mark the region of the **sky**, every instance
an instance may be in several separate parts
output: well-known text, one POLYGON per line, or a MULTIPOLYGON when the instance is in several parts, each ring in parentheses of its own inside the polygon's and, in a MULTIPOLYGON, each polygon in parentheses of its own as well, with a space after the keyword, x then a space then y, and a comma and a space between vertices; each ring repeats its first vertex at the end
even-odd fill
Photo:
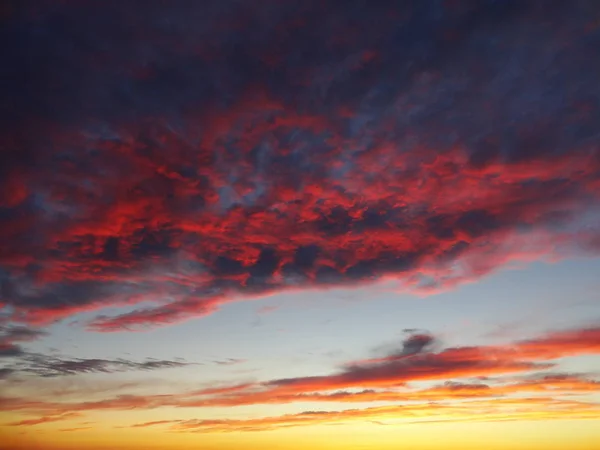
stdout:
POLYGON ((3 2, 0 11, 1 98, 0 107, 0 437, 6 450, 123 450, 336 449, 599 450, 600 444, 600 57, 600 3, 595 0, 429 0, 400 2, 380 0, 235 0, 173 1, 17 0, 3 2))

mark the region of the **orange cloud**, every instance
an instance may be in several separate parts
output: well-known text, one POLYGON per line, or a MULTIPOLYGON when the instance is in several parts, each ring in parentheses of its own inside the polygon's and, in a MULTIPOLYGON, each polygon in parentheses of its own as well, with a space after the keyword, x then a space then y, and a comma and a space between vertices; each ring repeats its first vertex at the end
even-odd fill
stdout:
POLYGON ((96 401, 74 402, 46 401, 36 399, 0 397, 0 405, 5 409, 30 413, 52 415, 74 412, 109 410, 154 409, 164 407, 186 408, 234 406, 260 404, 280 404, 298 402, 328 402, 347 403, 370 402, 411 402, 444 401, 479 398, 506 397, 524 394, 550 394, 558 396, 575 393, 585 394, 597 391, 600 386, 599 381, 592 378, 571 374, 549 373, 526 375, 511 379, 501 378, 478 382, 451 381, 463 378, 487 377, 491 375, 506 375, 554 367, 553 358, 586 354, 600 354, 600 348, 597 344, 598 328, 589 328, 550 333, 535 339, 525 340, 502 346, 453 347, 435 351, 432 346, 435 342, 434 338, 423 334, 409 336, 398 349, 385 356, 350 363, 337 372, 329 375, 292 378, 213 387, 185 392, 148 395, 121 395, 96 401), (448 380, 444 384, 424 389, 414 389, 410 383, 431 380, 448 380))
POLYGON ((52 422, 67 420, 72 418, 81 416, 81 414, 76 412, 64 412, 59 414, 44 416, 33 419, 28 419, 10 423, 7 425, 12 426, 32 426, 52 422))
POLYGON ((415 404, 334 411, 306 411, 298 414, 246 419, 200 420, 191 420, 181 421, 171 428, 175 431, 210 432, 227 432, 262 431, 301 426, 345 423, 375 419, 380 422, 387 420, 394 422, 400 421, 423 422, 448 421, 472 421, 538 420, 571 419, 600 419, 600 405, 576 401, 565 401, 548 398, 523 398, 521 399, 501 399, 456 403, 449 405, 435 403, 415 404))
POLYGON ((462 347, 448 348, 438 352, 428 351, 429 340, 421 342, 415 347, 414 337, 407 338, 400 350, 384 357, 352 363, 339 372, 331 375, 294 378, 275 380, 265 383, 267 389, 271 394, 308 392, 358 387, 374 387, 397 386, 410 381, 446 379, 495 375, 544 369, 554 367, 552 360, 561 357, 600 353, 600 327, 580 330, 557 332, 532 340, 519 341, 511 345, 499 346, 462 347))
MULTIPOLYGON (((135 424, 130 426, 130 428, 143 428, 156 426, 161 425, 170 424, 180 422, 177 420, 160 420, 158 421, 153 421, 135 424)), ((124 427, 127 428, 129 427, 124 427)))
POLYGON ((94 428, 89 426, 87 427, 77 427, 69 428, 59 429, 60 432, 73 432, 87 430, 92 429, 94 428))

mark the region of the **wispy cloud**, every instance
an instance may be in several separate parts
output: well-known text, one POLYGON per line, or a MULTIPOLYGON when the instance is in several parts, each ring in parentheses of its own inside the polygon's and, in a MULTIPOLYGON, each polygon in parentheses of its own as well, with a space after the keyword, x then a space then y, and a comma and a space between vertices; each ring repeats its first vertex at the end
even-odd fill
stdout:
POLYGON ((69 428, 59 429, 60 432, 74 432, 88 430, 94 428, 90 426, 85 426, 87 427, 77 427, 69 428))
POLYGON ((214 361, 215 364, 223 366, 237 365, 246 362, 246 360, 245 359, 235 358, 229 358, 227 359, 214 361))
POLYGON ((10 423, 7 425, 12 426, 31 426, 43 424, 51 422, 61 421, 70 419, 81 416, 81 413, 71 412, 67 412, 65 413, 60 413, 60 414, 44 416, 33 419, 28 419, 10 423))
POLYGON ((450 405, 432 403, 415 405, 391 406, 335 411, 305 411, 298 414, 246 419, 202 420, 183 420, 173 426, 173 430, 193 432, 227 432, 262 431, 301 426, 346 423, 369 420, 374 418, 391 420, 397 422, 408 421, 422 423, 464 421, 484 421, 488 422, 516 420, 532 420, 583 419, 598 420, 600 416, 600 405, 577 401, 566 401, 547 398, 522 398, 520 399, 499 399, 480 401, 473 401, 450 405))
POLYGON ((121 427, 124 428, 144 428, 163 425, 171 424, 180 422, 178 421, 180 420, 162 420, 158 421, 153 421, 135 424, 128 427, 121 427))
POLYGON ((571 374, 545 370, 551 368, 556 369, 556 359, 568 356, 600 354, 597 328, 553 332, 534 339, 524 340, 501 346, 452 347, 435 350, 430 345, 435 339, 428 334, 420 333, 409 336, 399 345, 400 350, 392 350, 387 356, 349 363, 336 372, 329 375, 289 378, 211 387, 197 390, 172 393, 141 395, 124 394, 95 401, 66 402, 4 397, 0 399, 0 404, 7 409, 47 415, 74 412, 109 410, 154 409, 163 407, 192 408, 224 406, 228 407, 259 404, 279 404, 299 402, 350 403, 384 402, 423 403, 472 400, 493 401, 503 398, 507 401, 515 396, 529 396, 533 398, 559 398, 573 394, 583 395, 595 392, 600 388, 600 380, 584 374, 571 374), (415 382, 439 380, 440 384, 425 388, 419 387, 415 382))
POLYGON ((89 373, 109 373, 129 371, 148 371, 169 368, 174 368, 187 366, 193 363, 176 360, 147 359, 143 361, 137 361, 126 359, 76 358, 65 358, 37 353, 25 352, 16 357, 4 362, 5 366, 2 370, 6 371, 6 376, 20 374, 30 374, 42 377, 55 377, 89 373))

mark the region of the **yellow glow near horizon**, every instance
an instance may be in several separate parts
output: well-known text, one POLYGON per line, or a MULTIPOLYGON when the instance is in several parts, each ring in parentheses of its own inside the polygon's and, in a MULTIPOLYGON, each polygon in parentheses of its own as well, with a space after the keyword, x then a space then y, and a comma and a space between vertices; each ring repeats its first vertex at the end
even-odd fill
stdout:
POLYGON ((31 450, 69 450, 74 449, 109 450, 118 446, 119 450, 186 450, 197 449, 200 444, 203 450, 217 450, 234 448, 275 450, 312 448, 316 450, 369 449, 387 450, 397 449, 399 444, 415 450, 433 450, 442 448, 446 450, 474 450, 484 448, 488 450, 563 450, 567 448, 574 450, 596 450, 600 441, 600 421, 536 421, 532 422, 463 423, 406 424, 395 426, 385 426, 365 422, 334 426, 319 425, 263 432, 243 432, 221 433, 167 432, 163 429, 152 428, 136 429, 120 429, 97 423, 91 430, 61 432, 65 425, 49 424, 41 431, 0 429, 8 449, 31 450), (25 435, 19 431, 29 431, 25 435))

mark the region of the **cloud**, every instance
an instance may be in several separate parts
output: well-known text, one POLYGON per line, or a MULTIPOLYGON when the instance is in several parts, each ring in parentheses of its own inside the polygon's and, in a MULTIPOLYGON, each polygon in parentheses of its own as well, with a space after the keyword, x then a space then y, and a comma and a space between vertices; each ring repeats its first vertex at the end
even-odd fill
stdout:
POLYGON ((16 360, 5 363, 8 365, 4 369, 9 375, 16 374, 30 374, 47 378, 88 373, 109 373, 129 371, 146 371, 187 366, 193 364, 183 361, 148 359, 144 361, 134 361, 126 359, 77 358, 65 358, 35 353, 23 353, 15 356, 19 356, 16 360))
POLYGON ((528 395, 541 394, 563 395, 570 394, 584 395, 597 391, 600 386, 600 381, 586 377, 561 374, 553 377, 509 383, 502 379, 497 379, 489 384, 479 382, 473 383, 450 381, 425 389, 411 389, 407 386, 382 388, 375 386, 371 389, 367 383, 363 389, 356 388, 344 390, 326 388, 316 392, 292 392, 262 391, 256 388, 233 395, 222 395, 209 398, 189 398, 178 403, 169 403, 182 407, 238 406, 260 404, 279 404, 305 402, 320 402, 344 404, 351 403, 402 402, 443 402, 481 398, 496 398, 524 394, 528 395))
MULTIPOLYGON (((30 342, 38 339, 48 334, 42 330, 29 328, 24 326, 16 325, 0 325, 0 358, 5 357, 14 357, 23 355, 26 352, 16 343, 30 342)), ((2 373, 0 370, 0 378, 2 377, 2 373)), ((9 372, 4 371, 4 375, 9 372)))
POLYGON ((15 372, 15 370, 10 368, 4 367, 2 368, 0 368, 0 380, 6 379, 12 376, 15 372))
MULTIPOLYGON (((21 374, 29 374, 47 378, 87 373, 108 373, 128 371, 147 371, 168 368, 182 367, 192 364, 184 361, 174 360, 162 360, 149 358, 144 361, 135 361, 121 358, 117 359, 87 358, 67 358, 26 351, 20 344, 34 341, 48 335, 45 330, 26 327, 21 325, 7 324, 0 324, 0 380, 11 378, 21 374)), ((231 364, 239 361, 232 359, 224 362, 231 364)))
POLYGON ((433 337, 423 334, 410 335, 402 344, 400 353, 395 351, 384 357, 351 363, 338 373, 324 376, 315 376, 283 379, 270 381, 268 385, 276 391, 310 392, 320 390, 370 386, 374 387, 397 386, 409 381, 457 378, 503 374, 514 372, 525 372, 550 368, 554 366, 552 360, 567 356, 575 356, 585 354, 598 354, 600 350, 600 328, 588 328, 579 330, 555 332, 536 339, 519 341, 511 345, 504 346, 450 347, 437 352, 425 351, 433 341, 433 337))
MULTIPOLYGON (((219 432, 264 431, 291 427, 348 423, 369 420, 384 420, 386 424, 403 423, 434 423, 470 421, 502 422, 516 420, 541 420, 580 419, 597 420, 600 416, 600 408, 594 403, 576 400, 563 400, 546 397, 525 397, 521 398, 505 398, 470 400, 450 405, 434 402, 381 406, 359 409, 325 410, 318 411, 310 410, 295 414, 254 418, 232 419, 206 419, 202 420, 188 419, 172 419, 133 424, 128 427, 137 428, 171 425, 169 430, 183 432, 219 432)), ((32 425, 46 423, 41 419, 18 422, 12 426, 32 425)), ((49 418, 45 422, 66 419, 69 414, 49 418)), ((64 431, 74 431, 87 428, 66 428, 64 431)))
POLYGON ((28 419, 10 423, 7 425, 12 426, 31 426, 70 419, 75 417, 79 417, 81 414, 73 412, 44 416, 33 419, 28 419))
POLYGON ((114 317, 102 313, 89 324, 94 331, 143 330, 213 313, 221 304, 293 289, 319 289, 395 278, 410 292, 433 293, 479 279, 513 262, 582 254, 598 255, 600 230, 588 227, 585 215, 598 210, 600 170, 599 142, 600 88, 594 75, 600 67, 589 39, 596 12, 585 2, 545 5, 513 1, 427 6, 381 2, 364 7, 337 2, 265 2, 256 10, 234 0, 218 0, 198 6, 150 1, 143 9, 122 1, 100 7, 92 2, 42 2, 34 9, 26 2, 5 18, 4 62, 10 82, 3 89, 0 179, 0 302, 15 322, 39 325, 107 307, 127 307, 114 317))
POLYGON ((436 342, 436 338, 432 335, 426 332, 419 332, 418 330, 408 329, 403 332, 410 334, 400 343, 400 347, 391 349, 384 347, 380 350, 384 351, 385 357, 367 359, 362 361, 349 363, 348 366, 361 365, 372 363, 378 363, 391 360, 405 359, 409 357, 426 351, 431 352, 436 342))
MULTIPOLYGON (((252 391, 252 385, 236 388, 186 392, 177 394, 160 394, 140 396, 132 395, 123 395, 102 400, 76 403, 54 402, 3 397, 0 401, 2 407, 31 414, 48 414, 52 416, 70 412, 145 410, 167 407, 172 408, 197 408, 222 406, 229 407, 259 404, 279 404, 297 402, 319 402, 339 404, 381 402, 403 404, 465 401, 478 399, 492 401, 499 399, 515 400, 514 396, 528 395, 533 399, 551 395, 554 399, 574 394, 583 395, 597 392, 600 382, 589 377, 566 374, 556 374, 551 376, 542 376, 537 378, 508 382, 503 378, 490 380, 489 384, 448 381, 428 388, 414 389, 404 388, 392 390, 370 389, 327 392, 277 394, 252 391), (228 395, 237 391, 240 395, 228 395)), ((152 426, 170 422, 160 421, 131 425, 135 427, 152 426)))
POLYGON ((86 427, 77 427, 69 428, 59 429, 60 432, 73 432, 87 430, 94 428, 90 426, 86 427))
POLYGON ((578 401, 555 400, 550 398, 521 398, 519 399, 499 399, 467 402, 450 405, 434 403, 377 407, 361 409, 349 409, 338 411, 307 411, 297 414, 258 418, 211 420, 183 420, 173 426, 172 430, 198 432, 221 432, 264 431, 291 427, 343 423, 368 420, 374 418, 391 420, 400 423, 410 420, 419 423, 470 421, 500 422, 511 420, 537 420, 582 419, 597 420, 600 416, 600 409, 597 404, 578 401))
POLYGON ((198 390, 141 395, 123 394, 111 397, 81 402, 70 402, 8 397, 0 398, 0 406, 6 409, 46 415, 68 412, 170 408, 191 408, 232 407, 246 405, 315 402, 344 404, 353 403, 425 403, 510 398, 517 396, 550 396, 557 399, 573 394, 584 395, 598 391, 600 381, 589 375, 556 372, 557 359, 571 356, 599 354, 598 339, 599 328, 557 331, 534 339, 520 341, 500 346, 450 347, 435 351, 426 345, 434 339, 423 331, 407 337, 400 345, 401 352, 393 350, 385 357, 350 363, 328 375, 269 380, 227 385, 222 384, 198 390), (418 384, 424 381, 435 381, 440 383, 427 387, 418 384))
POLYGON ((223 366, 237 365, 246 362, 246 360, 245 359, 235 358, 227 358, 229 359, 213 361, 215 364, 223 366))
POLYGON ((171 424, 179 422, 178 420, 158 420, 160 421, 155 421, 140 423, 134 424, 129 427, 123 427, 126 428, 143 428, 156 426, 160 425, 171 424))

